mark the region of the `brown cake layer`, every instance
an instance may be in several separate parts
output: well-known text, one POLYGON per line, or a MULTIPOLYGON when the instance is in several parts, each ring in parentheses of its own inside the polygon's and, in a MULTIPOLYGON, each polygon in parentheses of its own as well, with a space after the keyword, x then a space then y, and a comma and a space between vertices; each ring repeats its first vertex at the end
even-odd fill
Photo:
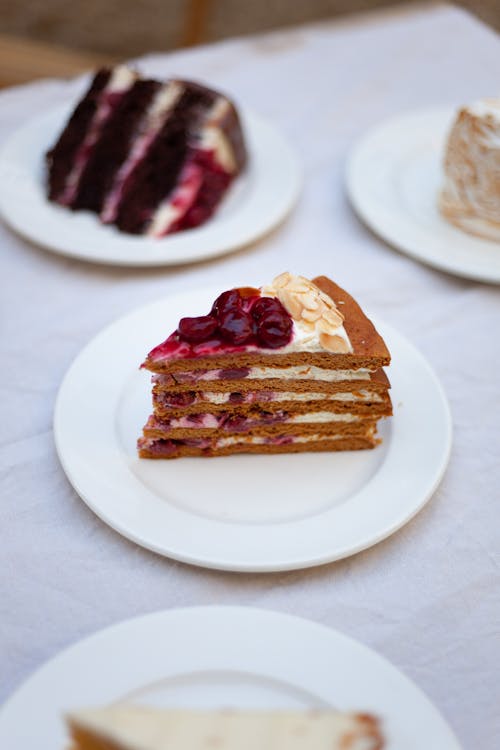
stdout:
MULTIPOLYGON (((250 415, 257 409, 267 412, 278 412, 285 411, 297 414, 303 414, 311 412, 331 412, 336 414, 349 413, 377 417, 390 416, 392 412, 392 405, 388 393, 381 397, 382 401, 362 401, 354 402, 350 401, 310 400, 302 402, 292 401, 254 400, 245 404, 237 399, 244 397, 244 394, 233 393, 229 394, 233 400, 220 404, 202 401, 206 393, 202 392, 192 403, 176 404, 164 399, 169 394, 158 394, 153 396, 153 407, 155 415, 166 418, 173 418, 201 413, 216 414, 229 411, 243 415, 250 415)), ((258 393, 250 393, 249 395, 258 397, 258 393)))
POLYGON ((154 415, 150 416, 143 430, 144 437, 149 438, 179 439, 211 437, 215 439, 245 435, 254 435, 262 437, 307 435, 316 434, 326 436, 351 434, 356 435, 364 435, 375 430, 377 418, 371 417, 361 417, 356 421, 312 422, 297 423, 284 421, 271 412, 265 413, 260 412, 248 415, 228 414, 222 417, 212 415, 213 421, 219 423, 212 426, 202 424, 204 415, 198 415, 203 419, 197 420, 189 418, 181 420, 181 424, 176 420, 162 419, 154 415))
POLYGON ((323 439, 306 443, 271 443, 254 445, 243 443, 222 447, 218 447, 210 444, 196 445, 181 441, 148 440, 141 438, 138 443, 139 455, 142 458, 160 459, 186 457, 202 457, 225 456, 244 453, 253 454, 272 454, 287 453, 343 451, 372 449, 381 442, 376 437, 364 437, 347 435, 339 439, 323 439))
POLYGON ((382 338, 356 302, 348 293, 326 277, 322 276, 313 280, 318 287, 332 298, 345 317, 344 326, 352 344, 353 353, 307 352, 279 353, 279 350, 265 349, 227 353, 219 352, 209 356, 158 359, 154 360, 149 354, 142 366, 153 372, 174 374, 178 372, 201 369, 235 369, 255 366, 276 367, 290 367, 300 365, 310 365, 329 369, 350 370, 365 368, 374 370, 390 364, 390 354, 382 338))
POLYGON ((319 390, 331 393, 338 392, 357 392, 368 389, 380 393, 391 387, 387 376, 383 370, 379 369, 374 372, 365 374, 363 378, 351 380, 291 379, 281 377, 271 378, 258 378, 245 376, 246 368, 241 368, 229 370, 215 368, 211 371, 201 370, 191 370, 176 374, 164 373, 153 376, 153 391, 157 393, 162 391, 181 392, 190 390, 223 392, 269 391, 273 390, 302 392, 319 390), (203 379, 202 375, 207 372, 217 373, 217 377, 213 379, 203 379))
POLYGON ((73 160, 86 135, 89 126, 94 116, 98 106, 100 97, 109 81, 111 74, 111 70, 103 69, 96 74, 89 89, 72 114, 66 126, 56 143, 46 156, 48 171, 48 191, 50 200, 56 200, 64 189, 65 183, 73 165, 73 160))

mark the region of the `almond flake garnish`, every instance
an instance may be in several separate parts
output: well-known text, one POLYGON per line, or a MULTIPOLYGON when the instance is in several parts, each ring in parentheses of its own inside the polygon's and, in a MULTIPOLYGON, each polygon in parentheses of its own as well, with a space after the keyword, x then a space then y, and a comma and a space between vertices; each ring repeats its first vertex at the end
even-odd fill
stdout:
POLYGON ((336 306, 334 301, 310 280, 302 276, 294 276, 288 272, 284 272, 275 278, 271 285, 262 288, 262 294, 277 297, 294 320, 304 329, 309 332, 318 334, 320 344, 326 350, 337 353, 345 353, 351 351, 349 343, 339 334, 338 330, 342 325, 344 316, 336 306))

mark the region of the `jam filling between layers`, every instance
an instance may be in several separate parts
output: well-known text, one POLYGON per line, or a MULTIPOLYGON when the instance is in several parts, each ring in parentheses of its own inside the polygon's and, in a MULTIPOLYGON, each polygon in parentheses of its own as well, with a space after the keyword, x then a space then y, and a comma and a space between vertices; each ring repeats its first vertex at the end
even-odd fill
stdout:
POLYGON ((224 392, 188 391, 177 393, 165 392, 154 392, 153 397, 153 404, 161 408, 178 407, 184 407, 199 404, 247 404, 273 402, 294 402, 301 403, 315 401, 381 403, 383 400, 379 393, 368 391, 327 393, 321 392, 296 392, 259 390, 246 392, 224 392))
MULTIPOLYGON (((179 448, 189 447, 208 452, 236 445, 285 445, 326 442, 348 439, 349 435, 332 435, 313 434, 309 435, 243 436, 233 436, 214 439, 210 438, 172 439, 150 439, 140 438, 138 442, 139 450, 143 449, 154 455, 161 456, 167 456, 175 454, 179 448)), ((375 431, 373 427, 371 432, 367 432, 366 436, 360 436, 371 440, 375 431)))
POLYGON ((71 169, 65 180, 64 187, 56 198, 57 203, 65 206, 72 207, 77 197, 80 181, 84 171, 94 151, 106 123, 116 110, 127 92, 131 88, 136 76, 129 70, 121 66, 113 71, 106 86, 100 93, 94 113, 84 137, 75 153, 71 169))
POLYGON ((177 417, 167 418, 151 416, 144 430, 167 431, 174 429, 221 429, 228 432, 244 432, 252 429, 276 424, 285 425, 318 423, 323 424, 350 423, 362 422, 365 417, 348 413, 339 414, 323 411, 300 414, 291 414, 287 411, 267 412, 263 410, 250 415, 239 415, 232 412, 221 412, 214 414, 205 412, 177 417))

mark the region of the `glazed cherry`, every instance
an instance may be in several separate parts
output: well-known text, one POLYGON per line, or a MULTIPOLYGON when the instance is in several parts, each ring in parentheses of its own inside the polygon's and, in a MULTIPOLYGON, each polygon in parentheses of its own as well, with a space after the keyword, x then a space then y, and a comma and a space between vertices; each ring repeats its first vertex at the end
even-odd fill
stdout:
POLYGON ((215 301, 209 314, 215 317, 220 321, 221 316, 223 316, 227 313, 236 311, 241 309, 241 297, 237 289, 233 289, 222 293, 215 301))
POLYGON ((177 331, 181 339, 190 343, 199 343, 207 340, 216 332, 218 325, 217 320, 213 317, 209 315, 190 318, 188 317, 180 319, 177 331))
POLYGON ((239 345, 247 343, 254 336, 254 322, 251 316, 243 310, 229 310, 223 314, 219 314, 218 318, 219 322, 219 330, 223 337, 232 344, 239 345))
POLYGON ((253 305, 251 309, 251 313, 255 320, 259 321, 260 318, 267 313, 276 312, 287 315, 286 310, 278 299, 269 297, 259 297, 253 305))
POLYGON ((292 327, 292 321, 289 315, 284 310, 284 314, 276 311, 272 311, 262 315, 258 323, 257 335, 263 344, 270 348, 278 348, 287 345, 291 339, 292 327))

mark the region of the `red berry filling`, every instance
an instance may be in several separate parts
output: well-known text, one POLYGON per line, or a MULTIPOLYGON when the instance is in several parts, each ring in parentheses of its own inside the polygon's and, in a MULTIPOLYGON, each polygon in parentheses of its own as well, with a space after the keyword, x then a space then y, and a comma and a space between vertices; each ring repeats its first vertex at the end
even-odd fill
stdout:
POLYGON ((180 338, 191 343, 199 343, 208 340, 215 332, 217 328, 217 321, 210 315, 191 318, 187 317, 180 320, 177 330, 180 338))
POLYGON ((201 356, 215 353, 218 349, 228 352, 240 351, 243 347, 250 346, 274 349, 286 346, 292 340, 293 322, 291 317, 278 299, 267 297, 261 297, 257 289, 243 288, 223 292, 215 301, 208 315, 181 319, 177 329, 166 341, 149 354, 153 359, 171 355, 185 357, 201 356))

